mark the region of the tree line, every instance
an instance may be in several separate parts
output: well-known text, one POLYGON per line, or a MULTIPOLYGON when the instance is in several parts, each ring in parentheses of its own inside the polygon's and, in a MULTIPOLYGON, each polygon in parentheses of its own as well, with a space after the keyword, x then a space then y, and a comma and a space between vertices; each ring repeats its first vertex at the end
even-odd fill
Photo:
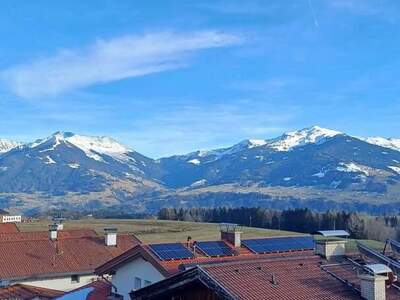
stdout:
POLYGON ((265 208, 255 207, 242 207, 236 208, 218 207, 216 208, 164 208, 159 211, 158 218, 164 220, 173 220, 203 222, 221 223, 225 222, 234 223, 246 226, 272 229, 294 231, 306 233, 313 233, 319 230, 325 230, 342 229, 348 231, 352 238, 363 239, 372 239, 384 241, 388 238, 395 238, 400 239, 400 224, 398 216, 389 216, 375 217, 366 215, 362 215, 355 212, 336 211, 316 212, 307 208, 303 208, 283 210, 273 210, 265 208))

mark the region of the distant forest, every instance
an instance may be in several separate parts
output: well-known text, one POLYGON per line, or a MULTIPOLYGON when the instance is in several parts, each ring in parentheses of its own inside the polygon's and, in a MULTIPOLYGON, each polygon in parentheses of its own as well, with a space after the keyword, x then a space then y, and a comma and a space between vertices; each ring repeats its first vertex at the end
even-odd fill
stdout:
POLYGON ((354 212, 337 211, 317 212, 311 210, 307 208, 284 210, 274 210, 263 208, 250 208, 246 207, 234 208, 218 207, 220 208, 192 208, 188 209, 164 208, 159 211, 158 218, 162 220, 172 220, 219 223, 226 222, 240 224, 246 226, 282 230, 294 231, 306 233, 312 233, 319 230, 342 229, 346 230, 350 233, 352 238, 365 239, 371 239, 384 241, 388 238, 395 238, 400 239, 400 216, 384 216, 374 217, 365 215, 361 215, 354 212))

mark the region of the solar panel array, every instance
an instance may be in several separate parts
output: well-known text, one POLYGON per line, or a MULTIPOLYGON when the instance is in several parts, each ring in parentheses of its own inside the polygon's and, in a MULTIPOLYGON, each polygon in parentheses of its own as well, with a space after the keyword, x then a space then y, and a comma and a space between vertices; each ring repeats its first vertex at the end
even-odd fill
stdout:
POLYGON ((233 256, 235 253, 233 251, 225 242, 221 241, 211 241, 207 242, 197 242, 196 244, 196 248, 197 248, 201 251, 208 256, 233 256))
POLYGON ((150 249, 157 255, 159 259, 163 260, 184 259, 189 258, 193 258, 194 254, 180 243, 167 243, 163 244, 153 244, 149 245, 150 249))
POLYGON ((290 251, 303 250, 314 249, 314 242, 313 237, 309 236, 301 236, 299 237, 284 237, 272 238, 256 239, 242 240, 242 245, 243 245, 253 252, 259 254, 263 253, 284 252, 290 251))

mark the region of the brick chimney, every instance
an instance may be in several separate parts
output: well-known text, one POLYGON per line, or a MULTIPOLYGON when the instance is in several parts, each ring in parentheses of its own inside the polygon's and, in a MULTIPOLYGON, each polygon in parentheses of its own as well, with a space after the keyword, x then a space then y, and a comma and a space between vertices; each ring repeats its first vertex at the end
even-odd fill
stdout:
POLYGON ((370 300, 386 300, 386 280, 388 280, 388 276, 377 275, 363 274, 358 276, 361 281, 361 296, 363 299, 370 300))
POLYGON ((220 223, 221 240, 225 240, 227 241, 236 247, 240 247, 241 243, 242 227, 236 224, 226 223, 222 223, 221 225, 220 223))
POLYGON ((106 246, 117 246, 117 228, 106 228, 104 229, 105 235, 105 242, 106 246))
POLYGON ((58 236, 58 225, 56 224, 53 224, 49 225, 49 239, 52 241, 56 241, 58 236))
POLYGON ((317 240, 315 241, 316 245, 316 254, 317 254, 329 260, 330 259, 334 257, 338 257, 346 255, 345 254, 345 246, 347 242, 346 240, 317 240))

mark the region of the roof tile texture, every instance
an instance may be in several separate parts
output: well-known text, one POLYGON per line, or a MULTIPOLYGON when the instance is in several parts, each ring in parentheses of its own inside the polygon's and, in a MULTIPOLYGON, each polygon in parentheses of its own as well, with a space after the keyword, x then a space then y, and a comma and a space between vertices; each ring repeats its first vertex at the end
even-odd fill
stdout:
POLYGON ((118 235, 116 247, 105 245, 104 237, 96 234, 96 232, 88 230, 59 231, 58 242, 50 241, 48 237, 48 232, 28 232, 20 233, 0 234, 0 278, 6 279, 10 279, 39 276, 47 274, 91 272, 98 266, 138 244, 132 235, 118 235))
POLYGON ((268 260, 253 262, 244 262, 228 264, 223 264, 203 267, 206 273, 235 296, 239 299, 247 299, 251 300, 266 299, 276 299, 289 300, 296 299, 300 300, 317 299, 333 300, 344 299, 360 299, 359 295, 354 291, 322 270, 319 265, 321 260, 319 257, 309 257, 292 259, 288 258, 276 260, 268 260))

